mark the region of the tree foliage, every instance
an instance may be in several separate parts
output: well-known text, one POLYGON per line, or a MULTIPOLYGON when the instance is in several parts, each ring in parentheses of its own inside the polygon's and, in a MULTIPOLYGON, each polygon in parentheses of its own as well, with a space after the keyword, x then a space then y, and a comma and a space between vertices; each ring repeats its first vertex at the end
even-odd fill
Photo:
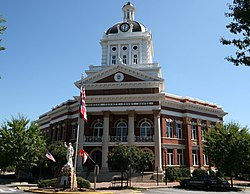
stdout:
POLYGON ((211 164, 217 167, 219 171, 223 172, 231 176, 240 172, 247 166, 249 167, 250 153, 250 135, 247 127, 241 128, 239 124, 232 122, 227 124, 217 124, 215 128, 209 131, 205 136, 205 151, 206 155, 210 158, 211 164))
POLYGON ((135 146, 127 146, 120 144, 117 147, 113 148, 113 150, 108 154, 108 158, 110 163, 112 167, 112 169, 119 170, 122 172, 128 171, 130 168, 138 172, 143 172, 152 166, 153 160, 153 154, 150 152, 141 150, 141 149, 135 146))
POLYGON ((2 125, 0 129, 0 166, 3 167, 11 166, 15 166, 18 173, 19 169, 29 168, 36 165, 43 159, 45 152, 45 148, 46 144, 44 139, 39 130, 38 125, 34 122, 30 122, 27 118, 22 115, 17 116, 19 117, 14 117, 10 120, 6 120, 2 125))
POLYGON ((225 14, 227 18, 228 17, 230 17, 234 20, 225 27, 233 34, 237 36, 237 38, 233 38, 232 40, 228 40, 224 38, 221 38, 221 43, 224 45, 231 45, 235 46, 238 50, 236 52, 236 57, 230 56, 229 55, 226 59, 231 62, 235 65, 237 66, 242 65, 250 66, 250 1, 248 0, 233 0, 233 4, 229 5, 229 9, 231 12, 225 14))
POLYGON ((47 165, 52 171, 53 177, 58 177, 59 174, 62 167, 67 163, 66 154, 66 149, 63 143, 64 142, 56 142, 54 143, 49 145, 48 148, 49 152, 52 154, 56 161, 57 162, 54 162, 45 158, 47 165))
MULTIPOLYGON (((3 32, 8 28, 6 26, 0 25, 0 35, 4 33, 3 32)), ((1 14, 0 16, 0 24, 3 23, 4 23, 7 21, 3 18, 2 18, 1 14)), ((3 50, 5 50, 5 47, 3 47, 0 45, 0 51, 3 50)), ((1 44, 2 39, 0 37, 0 44, 1 44)))

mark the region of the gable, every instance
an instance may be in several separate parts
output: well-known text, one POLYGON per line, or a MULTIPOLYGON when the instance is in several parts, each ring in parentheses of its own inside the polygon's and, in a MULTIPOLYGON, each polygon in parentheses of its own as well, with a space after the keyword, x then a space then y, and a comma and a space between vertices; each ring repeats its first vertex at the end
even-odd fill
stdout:
POLYGON ((106 68, 100 71, 95 74, 85 78, 84 81, 86 83, 99 83, 118 82, 127 82, 146 81, 164 81, 161 78, 150 75, 135 68, 129 67, 125 65, 121 64, 116 64, 118 65, 113 65, 106 68), (122 75, 123 79, 116 79, 121 77, 122 75))
POLYGON ((133 76, 123 73, 119 71, 120 72, 113 73, 113 74, 95 82, 96 83, 102 83, 117 82, 118 79, 118 82, 134 82, 143 81, 143 80, 133 76))

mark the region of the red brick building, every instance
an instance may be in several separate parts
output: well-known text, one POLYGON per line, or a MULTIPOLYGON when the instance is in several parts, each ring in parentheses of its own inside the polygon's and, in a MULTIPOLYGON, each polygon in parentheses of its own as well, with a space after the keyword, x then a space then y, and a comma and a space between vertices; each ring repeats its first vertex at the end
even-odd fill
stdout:
MULTIPOLYGON (((79 138, 79 149, 84 148, 100 166, 102 172, 106 172, 111 171, 107 161, 107 153, 115 146, 119 143, 138 146, 153 153, 155 157, 153 169, 161 172, 167 167, 171 166, 178 167, 189 167, 190 170, 200 167, 204 168, 208 167, 208 160, 203 151, 203 135, 205 131, 212 127, 218 122, 222 122, 223 118, 226 114, 221 107, 215 104, 208 102, 187 97, 182 97, 171 94, 165 93, 164 79, 162 78, 161 67, 157 62, 152 62, 154 52, 151 32, 142 24, 138 22, 134 19, 135 7, 129 2, 123 6, 124 17, 122 22, 119 22, 110 27, 104 34, 100 42, 102 50, 102 60, 100 66, 91 65, 85 72, 87 76, 82 80, 86 89, 86 103, 88 114, 88 122, 84 123, 83 119, 78 119, 79 96, 61 104, 39 117, 39 122, 42 131, 45 135, 49 136, 52 142, 59 141, 75 142, 78 123, 80 127, 79 138)), ((83 170, 79 159, 77 166, 78 173, 83 170)), ((76 87, 80 88, 81 84, 81 80, 75 82, 76 87)))

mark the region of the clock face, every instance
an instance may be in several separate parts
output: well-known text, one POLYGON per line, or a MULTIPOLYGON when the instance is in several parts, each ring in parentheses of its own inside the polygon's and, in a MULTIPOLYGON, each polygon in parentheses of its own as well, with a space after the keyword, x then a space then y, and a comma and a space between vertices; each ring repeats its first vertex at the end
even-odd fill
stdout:
POLYGON ((130 25, 127 23, 122 23, 120 26, 120 30, 123 32, 127 32, 130 28, 130 25))
POLYGON ((124 80, 124 74, 119 72, 120 73, 116 73, 114 76, 114 80, 117 82, 120 82, 124 80))

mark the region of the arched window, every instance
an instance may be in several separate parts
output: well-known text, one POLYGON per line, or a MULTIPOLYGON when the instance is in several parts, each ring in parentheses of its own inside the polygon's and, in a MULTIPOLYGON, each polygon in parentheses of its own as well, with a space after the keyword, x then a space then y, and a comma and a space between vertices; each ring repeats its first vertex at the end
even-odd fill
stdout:
POLYGON ((92 159, 97 163, 95 164, 98 164, 100 168, 102 164, 102 152, 99 150, 95 150, 91 155, 92 159))
POLYGON ((102 136, 103 134, 103 123, 99 122, 98 122, 94 124, 93 129, 93 136, 102 136))
POLYGON ((127 136, 128 134, 127 124, 123 121, 122 121, 118 123, 116 129, 116 136, 127 136))
POLYGON ((147 121, 145 121, 141 123, 140 128, 140 136, 151 136, 151 124, 147 121))

